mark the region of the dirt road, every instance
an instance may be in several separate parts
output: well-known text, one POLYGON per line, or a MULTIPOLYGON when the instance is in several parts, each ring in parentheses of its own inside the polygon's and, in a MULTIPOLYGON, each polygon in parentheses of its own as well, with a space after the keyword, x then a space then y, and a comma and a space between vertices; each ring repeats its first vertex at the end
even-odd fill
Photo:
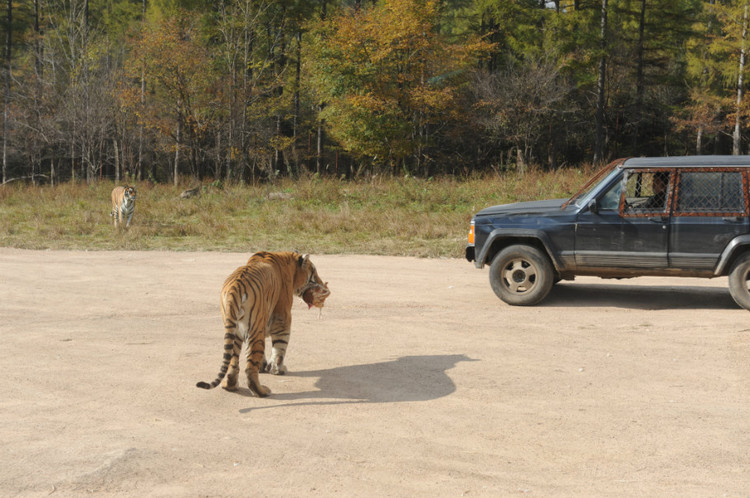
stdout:
POLYGON ((0 251, 0 496, 305 497, 456 497, 460 496, 617 497, 750 497, 750 314, 734 305, 723 280, 644 278, 616 283, 588 277, 557 285, 543 305, 532 308, 508 307, 491 292, 486 272, 464 261, 355 256, 314 256, 313 261, 333 292, 321 317, 297 299, 286 376, 262 376, 274 393, 267 399, 252 398, 244 385, 240 393, 195 388, 196 381, 212 381, 220 366, 222 332, 217 295, 224 278, 250 254, 139 252, 0 251))

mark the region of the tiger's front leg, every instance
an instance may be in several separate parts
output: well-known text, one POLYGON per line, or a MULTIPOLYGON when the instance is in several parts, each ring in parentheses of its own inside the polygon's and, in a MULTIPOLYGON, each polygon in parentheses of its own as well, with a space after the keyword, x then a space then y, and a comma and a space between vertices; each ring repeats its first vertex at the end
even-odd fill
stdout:
POLYGON ((272 349, 271 356, 265 366, 265 371, 275 375, 284 375, 288 371, 284 361, 290 337, 291 321, 291 315, 273 314, 270 319, 267 326, 266 335, 271 337, 272 349))
POLYGON ((116 220, 116 225, 119 230, 123 230, 124 229, 125 217, 120 208, 118 206, 117 212, 115 216, 116 220))

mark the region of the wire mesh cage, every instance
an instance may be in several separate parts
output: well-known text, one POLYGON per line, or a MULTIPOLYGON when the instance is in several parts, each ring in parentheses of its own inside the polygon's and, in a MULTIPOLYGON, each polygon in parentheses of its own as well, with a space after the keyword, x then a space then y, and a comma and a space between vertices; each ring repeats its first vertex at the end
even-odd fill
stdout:
POLYGON ((632 170, 627 173, 623 181, 622 211, 624 215, 635 216, 647 216, 657 214, 671 214, 675 216, 736 216, 745 215, 747 211, 747 203, 745 181, 742 171, 732 170, 721 171, 713 170, 670 171, 665 170, 632 170))

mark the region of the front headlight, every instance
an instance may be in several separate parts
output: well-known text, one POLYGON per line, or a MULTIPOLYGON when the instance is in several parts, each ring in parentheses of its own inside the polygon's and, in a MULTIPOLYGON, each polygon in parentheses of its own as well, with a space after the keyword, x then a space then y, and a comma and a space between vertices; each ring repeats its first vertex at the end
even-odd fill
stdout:
POLYGON ((475 223, 473 219, 470 224, 470 229, 468 235, 468 244, 470 245, 474 245, 475 235, 475 223))

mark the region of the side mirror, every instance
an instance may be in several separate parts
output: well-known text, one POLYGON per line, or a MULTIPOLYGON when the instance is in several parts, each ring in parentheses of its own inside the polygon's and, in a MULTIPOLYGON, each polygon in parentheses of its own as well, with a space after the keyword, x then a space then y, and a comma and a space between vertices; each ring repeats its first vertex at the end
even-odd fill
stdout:
POLYGON ((592 199, 587 206, 590 212, 597 214, 598 214, 599 210, 598 203, 596 199, 592 199))

